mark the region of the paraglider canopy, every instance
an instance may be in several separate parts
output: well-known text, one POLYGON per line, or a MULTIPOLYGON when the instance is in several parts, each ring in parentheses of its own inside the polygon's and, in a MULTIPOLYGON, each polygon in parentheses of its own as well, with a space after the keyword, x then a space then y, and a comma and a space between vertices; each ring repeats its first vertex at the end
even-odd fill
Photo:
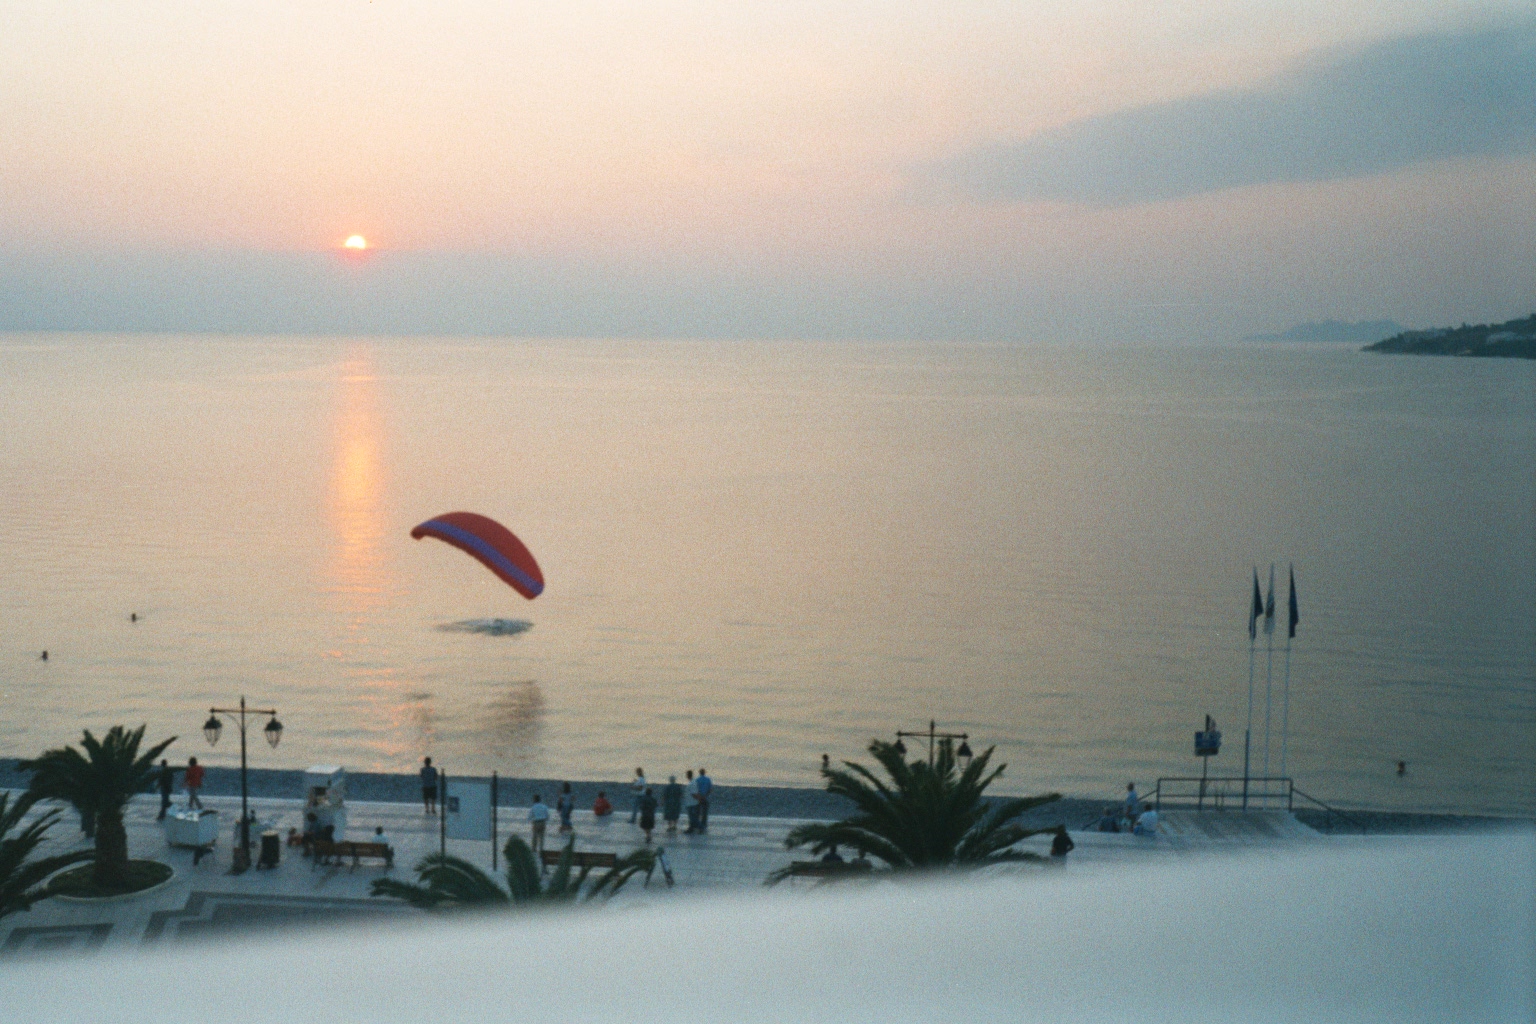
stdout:
POLYGON ((496 521, 476 513, 459 511, 441 515, 420 524, 411 530, 411 536, 418 540, 426 536, 435 537, 466 552, 478 560, 505 582, 531 601, 545 589, 543 576, 533 556, 518 538, 496 521))

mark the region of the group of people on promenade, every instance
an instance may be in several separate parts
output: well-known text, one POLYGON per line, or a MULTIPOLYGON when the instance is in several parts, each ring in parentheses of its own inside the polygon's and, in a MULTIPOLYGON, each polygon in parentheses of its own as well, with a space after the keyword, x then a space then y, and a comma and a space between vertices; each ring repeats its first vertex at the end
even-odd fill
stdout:
MULTIPOLYGON (((690 769, 685 772, 686 784, 680 783, 675 775, 670 776, 659 797, 645 776, 643 768, 637 767, 631 784, 631 824, 637 824, 644 833, 645 844, 651 843, 659 809, 668 834, 676 834, 686 799, 688 825, 683 834, 699 834, 707 831, 713 781, 703 767, 696 774, 690 769)), ((551 810, 539 793, 534 793, 528 815, 532 836, 531 845, 536 855, 542 852, 551 810)), ((576 807, 571 783, 562 784, 554 809, 559 819, 559 832, 563 834, 573 832, 572 816, 576 807)), ((593 815, 600 819, 613 815, 614 808, 605 791, 599 791, 592 807, 593 815)))
POLYGON ((664 785, 659 799, 644 773, 643 768, 637 767, 630 788, 632 800, 630 823, 639 825, 645 835, 645 842, 649 844, 656 825, 656 813, 659 807, 668 834, 677 834, 679 820, 683 812, 685 798, 688 824, 684 834, 694 834, 707 832, 713 782, 704 768, 699 768, 697 776, 691 768, 685 772, 686 784, 679 783, 676 775, 670 775, 668 783, 664 785))
POLYGON ((196 757, 189 757, 185 770, 170 766, 167 759, 162 759, 156 777, 156 787, 161 799, 161 804, 157 820, 164 820, 172 805, 172 800, 175 789, 175 779, 178 772, 183 772, 183 786, 187 795, 187 809, 202 808, 199 792, 203 785, 206 771, 198 762, 196 757))
POLYGON ((1156 835, 1159 815, 1155 807, 1143 803, 1136 791, 1134 782, 1129 782, 1123 802, 1119 806, 1112 805, 1105 808, 1096 826, 1097 831, 1110 833, 1129 832, 1139 836, 1151 837, 1156 835))
MULTIPOLYGON (((677 834, 679 821, 686 811, 688 823, 682 834, 707 833, 713 783, 705 768, 686 770, 683 783, 674 774, 657 790, 646 777, 643 768, 637 767, 630 785, 630 823, 638 825, 644 833, 646 844, 651 843, 659 810, 667 834, 677 834)), ((575 799, 570 782, 561 784, 553 809, 544 802, 541 793, 533 793, 528 816, 532 837, 531 846, 536 856, 541 854, 552 813, 558 817, 560 834, 573 832, 572 818, 575 808, 575 799)), ((419 773, 425 814, 436 814, 441 774, 427 756, 419 773)), ((599 790, 591 809, 595 817, 601 819, 614 815, 614 807, 606 792, 599 790)))

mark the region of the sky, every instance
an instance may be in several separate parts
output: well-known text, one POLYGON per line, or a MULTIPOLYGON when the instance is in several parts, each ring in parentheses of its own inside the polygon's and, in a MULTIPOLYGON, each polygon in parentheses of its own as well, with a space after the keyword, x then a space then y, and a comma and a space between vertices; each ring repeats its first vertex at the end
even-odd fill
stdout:
POLYGON ((697 3, 303 0, 40 4, 0 2, 0 329, 724 337, 1223 341, 1316 319, 1390 319, 1412 326, 1501 320, 1536 312, 1536 18, 1527 2, 1132 2, 1128 0, 732 5, 697 3), (363 258, 338 251, 353 233, 370 240, 363 258))

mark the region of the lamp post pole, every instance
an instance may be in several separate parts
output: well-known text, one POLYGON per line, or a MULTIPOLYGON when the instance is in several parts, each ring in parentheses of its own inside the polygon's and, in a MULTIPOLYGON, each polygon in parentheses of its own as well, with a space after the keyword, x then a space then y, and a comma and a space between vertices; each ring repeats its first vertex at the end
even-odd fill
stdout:
POLYGON ((280 741, 283 727, 276 717, 275 709, 248 708, 243 694, 238 708, 210 707, 210 717, 204 726, 203 731, 210 745, 215 745, 223 729, 219 716, 224 715, 237 724, 240 735, 241 755, 240 770, 241 792, 240 847, 248 862, 250 845, 248 811, 247 749, 246 744, 247 716, 268 715, 270 719, 263 731, 270 746, 275 749, 280 741))
POLYGON ((963 762, 961 770, 968 767, 973 755, 968 743, 968 734, 941 732, 936 731, 936 721, 930 720, 929 730, 925 731, 906 731, 898 730, 896 747, 898 753, 905 755, 906 749, 902 738, 928 738, 928 759, 930 767, 934 765, 936 745, 937 740, 961 740, 961 745, 955 754, 963 762))

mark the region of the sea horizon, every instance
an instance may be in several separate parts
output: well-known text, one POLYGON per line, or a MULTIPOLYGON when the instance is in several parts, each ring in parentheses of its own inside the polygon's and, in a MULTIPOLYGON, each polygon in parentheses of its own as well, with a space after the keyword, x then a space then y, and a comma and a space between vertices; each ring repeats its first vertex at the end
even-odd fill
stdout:
POLYGON ((1528 364, 1367 355, 1337 343, 1070 343, 185 335, 45 332, 0 335, 0 552, 14 568, 0 585, 1 754, 22 758, 117 723, 182 737, 168 754, 230 764, 230 740, 210 749, 197 732, 212 703, 275 706, 287 729, 280 749, 252 748, 251 762, 267 769, 337 761, 354 770, 404 773, 428 753, 474 771, 592 779, 705 765, 726 783, 816 787, 820 755, 859 760, 868 741, 937 724, 1010 763, 1000 791, 1111 795, 1127 781, 1200 773, 1191 738, 1211 713, 1225 736, 1211 774, 1240 775, 1250 648, 1245 615, 1255 569, 1265 590, 1272 561, 1282 616, 1293 562, 1301 610, 1284 705, 1286 629, 1256 638, 1253 775, 1261 774, 1268 689, 1268 771, 1337 806, 1531 816, 1536 695, 1531 536, 1536 419, 1528 364), (407 536, 413 524, 460 507, 495 516, 538 555, 549 590, 528 603, 459 551, 407 536))

